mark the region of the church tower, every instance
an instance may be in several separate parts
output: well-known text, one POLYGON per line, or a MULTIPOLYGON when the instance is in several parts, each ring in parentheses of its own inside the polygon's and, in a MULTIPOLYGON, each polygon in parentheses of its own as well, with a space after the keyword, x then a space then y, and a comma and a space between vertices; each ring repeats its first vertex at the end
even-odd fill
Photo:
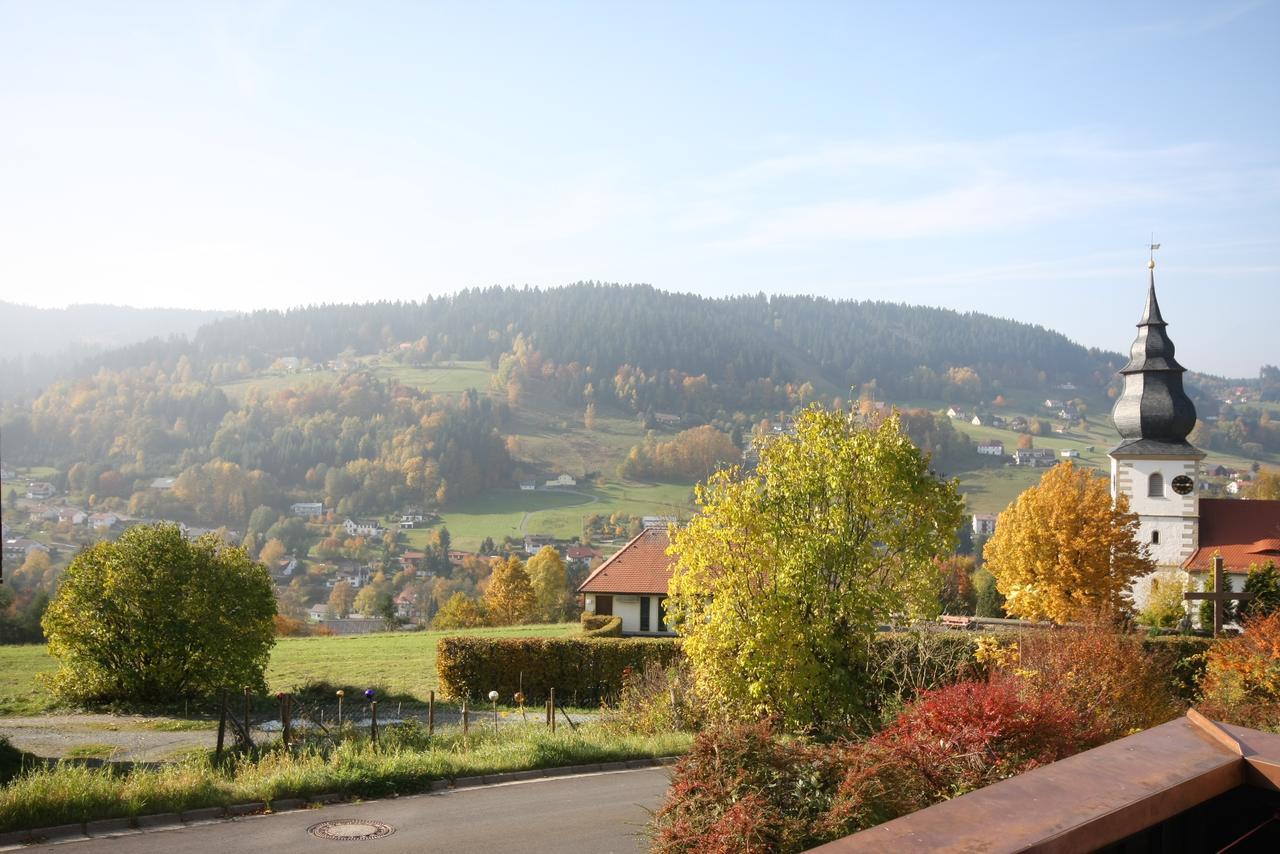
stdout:
POLYGON ((1122 440, 1111 452, 1111 488, 1113 499, 1122 493, 1128 497, 1130 510, 1140 516, 1139 540, 1146 545, 1160 572, 1180 568, 1199 546, 1199 467, 1205 455, 1186 441, 1196 422, 1195 406, 1183 389, 1183 367, 1174 359, 1174 345, 1168 337, 1156 296, 1154 281, 1154 259, 1149 262, 1150 282, 1145 308, 1127 364, 1119 371, 1124 377, 1124 387, 1112 410, 1112 420, 1122 440))

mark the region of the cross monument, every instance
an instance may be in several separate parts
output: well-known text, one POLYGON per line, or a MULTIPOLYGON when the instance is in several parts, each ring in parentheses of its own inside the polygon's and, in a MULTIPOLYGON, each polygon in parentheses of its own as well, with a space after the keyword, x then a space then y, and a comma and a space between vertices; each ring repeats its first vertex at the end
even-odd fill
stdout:
POLYGON ((1213 558, 1214 583, 1212 592, 1184 592, 1184 600, 1208 600, 1213 602, 1214 623, 1212 636, 1216 637, 1222 632, 1224 603, 1231 601, 1243 602, 1253 598, 1254 594, 1250 593, 1233 593, 1226 581, 1222 555, 1216 553, 1213 558))

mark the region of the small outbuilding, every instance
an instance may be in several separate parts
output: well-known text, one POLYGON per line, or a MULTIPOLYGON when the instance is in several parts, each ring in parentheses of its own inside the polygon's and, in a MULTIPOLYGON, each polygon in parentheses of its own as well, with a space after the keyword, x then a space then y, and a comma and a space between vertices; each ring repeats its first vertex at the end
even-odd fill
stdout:
POLYGON ((651 527, 644 530, 593 571, 576 590, 585 598, 585 610, 598 615, 621 616, 623 633, 627 635, 673 635, 666 623, 665 602, 675 560, 665 553, 670 543, 666 527, 651 527))

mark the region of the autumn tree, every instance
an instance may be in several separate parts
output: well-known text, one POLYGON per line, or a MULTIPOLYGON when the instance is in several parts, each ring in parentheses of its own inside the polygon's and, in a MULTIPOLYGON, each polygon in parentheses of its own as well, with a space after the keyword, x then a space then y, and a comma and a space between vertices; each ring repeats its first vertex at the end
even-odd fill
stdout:
POLYGON ((1009 614, 1028 619, 1048 619, 1061 623, 1092 613, 1122 614, 1132 606, 1130 590, 1135 580, 1153 570, 1154 565, 1137 539, 1138 515, 1129 512, 1127 497, 1121 494, 1113 505, 1107 478, 1067 461, 1048 470, 1037 485, 1025 490, 998 518, 995 533, 984 548, 985 567, 994 575, 1009 614))
POLYGON ((673 535, 671 554, 677 559, 667 601, 668 623, 678 629, 699 688, 707 703, 732 716, 749 720, 772 715, 793 731, 839 724, 864 711, 866 651, 879 623, 937 613, 937 560, 952 551, 963 508, 956 484, 939 480, 929 471, 929 461, 902 431, 896 414, 873 427, 856 415, 813 407, 797 416, 794 433, 759 441, 760 459, 755 471, 722 470, 695 489, 701 512, 673 535))
POLYGON ((565 618, 569 602, 568 579, 566 566, 558 551, 553 546, 545 546, 528 561, 526 569, 534 592, 535 599, 534 618, 544 622, 559 622, 565 618))
POLYGON ((459 591, 454 593, 440 608, 431 621, 432 629, 447 630, 479 627, 486 625, 486 618, 480 602, 459 591))
POLYGON ((259 561, 265 565, 269 570, 274 570, 280 561, 285 557, 286 551, 285 545, 278 539, 270 539, 263 546, 259 555, 259 561))
POLYGON ((328 610, 334 617, 343 619, 349 616, 354 605, 355 593, 350 583, 346 581, 340 581, 333 587, 328 600, 328 610))
POLYGON ((1243 592, 1252 594, 1252 598, 1239 603, 1240 618, 1247 619, 1266 616, 1280 610, 1280 571, 1273 560, 1261 565, 1250 565, 1243 592))
POLYGON ((57 695, 73 700, 171 702, 182 696, 205 697, 222 688, 265 690, 264 672, 274 640, 275 599, 269 574, 246 553, 209 534, 191 543, 174 524, 130 527, 116 542, 99 542, 74 558, 43 620, 49 651, 60 665, 49 681, 57 695))
POLYGON ((516 625, 527 622, 533 615, 536 603, 535 593, 524 564, 517 556, 511 555, 507 559, 494 562, 493 571, 484 594, 484 600, 489 621, 493 625, 516 625))
POLYGON ((1259 471, 1255 476, 1253 481, 1246 491, 1247 497, 1254 500, 1280 500, 1280 472, 1274 471, 1259 471))
POLYGON ((352 607, 355 611, 366 617, 374 617, 378 603, 378 592, 373 585, 366 585, 357 593, 353 602, 352 607))

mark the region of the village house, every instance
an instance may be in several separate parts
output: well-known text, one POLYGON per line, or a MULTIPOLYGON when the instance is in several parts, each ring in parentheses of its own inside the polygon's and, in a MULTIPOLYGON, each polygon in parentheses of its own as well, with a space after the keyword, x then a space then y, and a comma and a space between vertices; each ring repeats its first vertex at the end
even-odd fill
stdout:
POLYGON ((1029 425, 1027 419, 1023 416, 1014 416, 1009 422, 1008 426, 1011 430, 1018 431, 1022 431, 1027 430, 1029 425))
POLYGON ((523 491, 532 491, 536 490, 536 481, 530 480, 526 480, 519 483, 519 488, 523 491))
POLYGON ((532 555, 537 553, 542 547, 550 545, 555 545, 555 539, 552 535, 538 534, 531 534, 524 537, 524 549, 527 554, 532 555))
POLYGON ((1065 406, 1065 402, 1060 400, 1046 399, 1043 403, 1043 407, 1050 410, 1058 410, 1065 406))
POLYGON ((989 537, 993 535, 995 531, 997 516, 994 514, 973 514, 971 524, 972 533, 976 537, 989 537))
POLYGON ((566 560, 587 563, 601 556, 599 551, 589 546, 575 545, 568 548, 566 552, 566 560))
POLYGON ((399 558, 402 570, 412 571, 415 572, 421 569, 422 563, 425 559, 425 553, 420 551, 406 551, 399 558))
POLYGON ((1051 467, 1056 461, 1056 454, 1052 448, 1032 448, 1030 449, 1016 449, 1012 454, 1014 465, 1026 465, 1034 467, 1051 467))
POLYGON ((1231 495, 1238 495, 1243 489, 1245 485, 1242 481, 1233 479, 1225 485, 1225 491, 1231 495))
POLYGON ((88 519, 88 524, 91 529, 97 531, 101 531, 110 530, 115 527, 121 522, 117 514, 106 512, 91 514, 88 519))
POLYGON ((395 598, 395 603, 397 616, 406 619, 411 619, 417 616, 417 610, 415 606, 415 599, 414 592, 411 588, 406 588, 399 593, 395 598))
POLYGON ((294 516, 306 518, 317 518, 324 515, 323 502, 297 502, 290 505, 290 514, 294 516))
POLYGON ((331 589, 341 582, 347 582, 353 590, 357 590, 369 582, 373 576, 372 568, 367 565, 346 565, 338 570, 335 575, 326 580, 325 584, 326 588, 331 589))
POLYGON ((286 556, 278 561, 275 569, 275 573, 278 577, 285 578, 291 578, 294 573, 300 567, 297 558, 293 556, 286 556))
POLYGON ((946 414, 949 418, 959 420, 967 420, 971 417, 962 409, 954 407, 951 407, 946 410, 946 414))
POLYGON ((1065 449, 1060 452, 1060 457, 1068 459, 1080 458, 1080 451, 1073 449, 1065 449))
POLYGON ((4 557, 24 559, 34 551, 50 552, 48 547, 38 541, 23 537, 19 537, 4 541, 3 553, 4 557))
POLYGON ((35 500, 47 500, 57 494, 57 490, 51 483, 45 482, 32 482, 27 485, 25 498, 35 500))
POLYGON ((72 507, 63 507, 58 510, 57 522, 62 523, 76 525, 83 525, 87 523, 88 519, 88 514, 83 510, 72 507))
POLYGON ((976 445, 976 452, 979 454, 999 457, 1004 455, 1004 446, 1002 441, 996 440, 981 440, 976 445))
POLYGON ((658 516, 642 516, 642 528, 660 527, 665 529, 670 525, 675 524, 678 520, 673 516, 658 516))
POLYGON ((384 529, 381 524, 375 521, 357 521, 347 517, 343 524, 343 528, 349 536, 377 537, 382 535, 384 529))
POLYGON ((549 488, 564 487, 570 487, 578 485, 576 479, 567 474, 560 474, 556 479, 545 481, 545 486, 549 488))
POLYGON ((593 571, 577 589, 584 597, 586 611, 599 615, 614 615, 622 619, 622 632, 627 635, 666 635, 675 634, 666 626, 665 602, 675 560, 666 554, 669 543, 668 531, 664 527, 651 527, 644 530, 593 571))
POLYGON ((654 418, 657 423, 665 425, 675 425, 681 423, 681 416, 677 414, 665 413, 655 413, 654 418))
POLYGON ((307 614, 309 620, 313 622, 323 621, 328 617, 329 607, 327 603, 318 603, 309 608, 307 614))
POLYGON ((158 477, 153 479, 148 488, 164 491, 172 490, 176 482, 176 477, 158 477))
POLYGON ((29 507, 27 511, 29 519, 34 522, 57 522, 59 514, 57 510, 46 505, 40 504, 29 507))

